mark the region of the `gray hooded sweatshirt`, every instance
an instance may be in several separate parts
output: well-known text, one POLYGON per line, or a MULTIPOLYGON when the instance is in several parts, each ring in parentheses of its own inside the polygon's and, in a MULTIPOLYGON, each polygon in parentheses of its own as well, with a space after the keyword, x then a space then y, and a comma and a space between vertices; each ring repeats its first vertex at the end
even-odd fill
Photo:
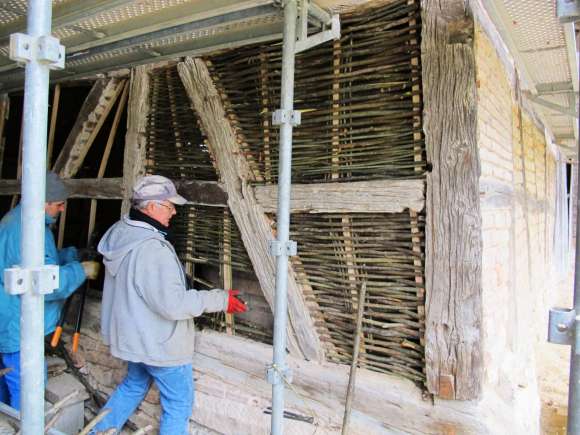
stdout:
POLYGON ((194 318, 205 312, 223 311, 227 308, 228 293, 222 290, 200 291, 193 289, 187 289, 184 271, 173 247, 156 228, 144 222, 132 220, 125 216, 112 226, 99 242, 98 251, 104 256, 105 276, 102 304, 101 323, 102 335, 113 356, 127 361, 140 362, 155 366, 174 366, 192 363, 194 350, 194 318))

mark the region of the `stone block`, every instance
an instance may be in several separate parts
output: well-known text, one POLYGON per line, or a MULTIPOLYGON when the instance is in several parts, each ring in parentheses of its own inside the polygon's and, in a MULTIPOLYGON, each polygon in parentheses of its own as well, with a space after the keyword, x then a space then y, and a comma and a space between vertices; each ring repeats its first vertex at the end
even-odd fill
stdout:
POLYGON ((67 402, 60 412, 60 415, 54 426, 54 428, 66 434, 74 434, 81 430, 84 426, 84 401, 88 399, 89 395, 83 385, 72 375, 64 372, 63 374, 50 378, 46 387, 46 398, 50 403, 54 404, 63 399, 75 391, 79 391, 79 394, 67 402))

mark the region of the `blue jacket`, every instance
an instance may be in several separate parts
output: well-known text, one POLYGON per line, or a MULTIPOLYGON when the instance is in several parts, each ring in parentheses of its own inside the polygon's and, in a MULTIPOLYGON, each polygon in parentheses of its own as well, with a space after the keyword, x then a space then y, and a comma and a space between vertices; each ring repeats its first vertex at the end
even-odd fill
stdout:
MULTIPOLYGON (((3 269, 21 264, 20 242, 21 238, 21 206, 18 205, 4 216, 0 222, 0 353, 12 353, 20 350, 20 297, 7 294, 4 287, 3 269)), ((81 265, 77 260, 76 248, 66 248, 58 251, 49 224, 54 223, 54 219, 46 214, 45 219, 46 226, 45 233, 45 264, 59 264, 59 287, 52 293, 45 296, 45 315, 44 320, 45 334, 51 333, 56 328, 64 300, 70 295, 85 281, 85 274, 81 265)))

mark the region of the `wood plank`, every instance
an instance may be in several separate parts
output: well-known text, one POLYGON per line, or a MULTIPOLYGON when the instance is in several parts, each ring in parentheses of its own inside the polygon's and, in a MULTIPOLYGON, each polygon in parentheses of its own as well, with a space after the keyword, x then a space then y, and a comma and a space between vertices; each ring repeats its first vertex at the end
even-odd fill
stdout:
MULTIPOLYGON (((492 400, 490 404, 474 401, 459 403, 441 400, 425 400, 420 389, 410 381, 394 376, 358 368, 350 433, 355 434, 461 434, 504 433, 506 427, 511 427, 510 414, 492 400), (374 422, 379 424, 370 430, 361 421, 374 422)), ((198 390, 209 395, 209 400, 205 400, 196 411, 197 421, 222 433, 268 433, 270 420, 242 418, 229 421, 224 417, 223 406, 212 406, 215 401, 223 400, 223 392, 233 385, 238 385, 237 393, 248 400, 231 400, 232 406, 249 405, 239 415, 250 415, 254 412, 263 413, 263 408, 271 404, 271 388, 265 379, 263 367, 271 358, 273 347, 236 336, 229 336, 206 329, 196 335, 196 351, 194 362, 198 390)), ((290 356, 287 360, 294 373, 293 387, 298 394, 287 394, 286 409, 305 416, 314 415, 318 427, 308 426, 309 430, 295 431, 290 430, 292 420, 286 419, 286 432, 294 434, 339 433, 349 369, 347 365, 326 362, 322 364, 299 360, 290 356)))
MULTIPOLYGON (((424 180, 378 180, 376 181, 368 181, 341 183, 293 184, 291 192, 291 212, 327 213, 350 212, 366 212, 373 213, 377 212, 394 213, 402 212, 407 209, 419 212, 424 208, 424 180)), ((277 186, 255 186, 254 191, 256 199, 263 208, 265 212, 272 213, 276 211, 277 203, 277 186)))
MULTIPOLYGON (((18 151, 17 170, 17 174, 16 176, 17 180, 21 180, 22 172, 22 166, 23 144, 23 123, 25 117, 21 116, 20 128, 19 145, 18 151)), ((15 207, 18 202, 19 195, 13 195, 11 202, 11 209, 15 207)))
POLYGON ((474 38, 473 21, 464 1, 454 0, 443 2, 435 0, 422 0, 422 75, 424 91, 424 129, 428 160, 433 166, 427 178, 426 213, 426 358, 427 386, 430 392, 442 398, 468 400, 480 397, 482 381, 482 283, 481 274, 482 252, 482 237, 479 192, 479 159, 477 148, 475 59, 472 43, 474 38))
MULTIPOLYGON (((231 221, 230 213, 228 209, 223 209, 223 252, 221 270, 223 289, 228 290, 233 288, 232 258, 231 221)), ((229 335, 233 335, 235 331, 234 315, 230 313, 225 313, 226 333, 229 335)))
MULTIPOLYGON (((150 86, 150 81, 149 72, 153 69, 154 65, 143 65, 132 69, 129 94, 129 100, 127 110, 127 131, 125 140, 124 161, 123 167, 124 189, 126 192, 130 192, 137 179, 145 174, 147 142, 146 132, 147 124, 147 119, 150 108, 149 100, 150 86)), ((130 197, 123 201, 121 209, 121 214, 128 213, 130 206, 130 197)))
MULTIPOLYGON (((377 194, 373 188, 366 190, 359 184, 365 182, 312 185, 304 185, 300 184, 292 186, 293 191, 298 192, 304 199, 298 202, 293 196, 291 212, 296 213, 304 212, 317 213, 348 212, 354 213, 395 212, 403 211, 406 207, 400 209, 384 203, 392 198, 392 192, 381 192, 383 188, 376 187, 377 194), (337 198, 335 206, 326 201, 330 195, 340 196, 342 188, 349 193, 346 197, 351 203, 339 203, 337 198), (308 191, 312 190, 312 194, 302 194, 303 188, 308 191), (368 195, 369 201, 363 201, 361 196, 368 195), (312 189, 312 186, 320 186, 320 189, 312 189), (305 206, 309 203, 316 205, 312 207, 305 206)), ((191 203, 200 205, 226 207, 228 202, 228 195, 224 184, 217 182, 189 180, 173 180, 179 193, 191 203)), ((124 199, 119 192, 124 191, 123 187, 112 187, 114 183, 124 184, 123 178, 107 178, 102 182, 92 178, 86 179, 64 179, 65 184, 75 192, 71 197, 76 198, 124 199), (95 188, 95 195, 91 196, 91 185, 95 188)), ((268 213, 276 211, 275 186, 255 186, 253 190, 257 203, 268 213)), ((0 196, 5 195, 19 194, 19 181, 11 179, 0 179, 0 196)), ((413 187, 405 190, 410 192, 414 190, 422 192, 424 183, 417 180, 411 180, 413 187)))
MULTIPOLYGON (((122 89, 123 89, 121 97, 110 129, 108 137, 98 171, 97 176, 97 180, 103 179, 104 175, 106 171, 109 159, 112 149, 121 117, 124 111, 128 94, 128 81, 123 81, 122 89)), ((90 244, 93 233, 95 227, 98 203, 96 199, 92 199, 90 205, 89 222, 87 234, 87 247, 90 247, 90 244)))
MULTIPOLYGON (((275 258, 269 254, 268 242, 274 239, 271 224, 264 211, 254 198, 248 183, 254 179, 249 165, 239 148, 235 131, 227 119, 223 104, 205 63, 199 59, 187 58, 177 66, 194 109, 197 113, 208 140, 208 145, 228 194, 228 204, 240 231, 242 238, 267 301, 272 308, 274 302, 275 282, 275 258)), ((323 355, 322 347, 310 313, 306 306, 302 292, 296 281, 293 269, 289 265, 288 294, 288 347, 293 355, 301 355, 309 359, 322 359, 323 355)))
POLYGON ((61 88, 61 84, 56 84, 54 90, 53 100, 52 104, 50 125, 49 130, 49 135, 47 145, 47 168, 52 168, 52 157, 54 145, 54 141, 56 129, 56 122, 58 113, 60 98, 61 88))
POLYGON ((4 154, 6 142, 4 131, 6 122, 8 120, 10 108, 10 99, 7 93, 0 94, 0 178, 3 170, 4 154))
POLYGON ((82 165, 87 154, 110 111, 115 103, 123 88, 124 80, 113 78, 108 79, 101 79, 96 82, 87 97, 72 129, 54 165, 53 170, 59 174, 62 178, 70 178, 74 177, 82 165))
POLYGON ((184 180, 173 180, 180 195, 181 195, 189 201, 195 204, 213 206, 227 206, 228 195, 223 184, 221 183, 206 181, 184 180))
MULTIPOLYGON (((83 198, 106 199, 123 199, 123 178, 104 178, 102 179, 64 179, 63 182, 71 192, 70 198, 83 198)), ((20 194, 20 181, 13 179, 2 179, 0 182, 0 196, 20 194)))

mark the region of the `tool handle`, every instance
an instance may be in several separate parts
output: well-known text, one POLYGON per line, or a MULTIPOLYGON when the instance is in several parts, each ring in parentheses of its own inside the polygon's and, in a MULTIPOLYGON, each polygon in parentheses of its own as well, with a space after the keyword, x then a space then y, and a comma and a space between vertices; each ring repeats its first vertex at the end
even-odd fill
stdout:
POLYGON ((52 348, 56 348, 59 342, 62 332, 62 326, 58 325, 53 333, 53 335, 50 344, 52 348))
POLYGON ((80 337, 80 333, 79 332, 75 332, 73 335, 72 346, 72 352, 75 353, 77 352, 79 344, 80 337))
POLYGON ((79 307, 78 309, 75 330, 73 337, 73 354, 77 351, 79 342, 83 316, 85 303, 86 299, 87 289, 87 284, 81 290, 79 307))

